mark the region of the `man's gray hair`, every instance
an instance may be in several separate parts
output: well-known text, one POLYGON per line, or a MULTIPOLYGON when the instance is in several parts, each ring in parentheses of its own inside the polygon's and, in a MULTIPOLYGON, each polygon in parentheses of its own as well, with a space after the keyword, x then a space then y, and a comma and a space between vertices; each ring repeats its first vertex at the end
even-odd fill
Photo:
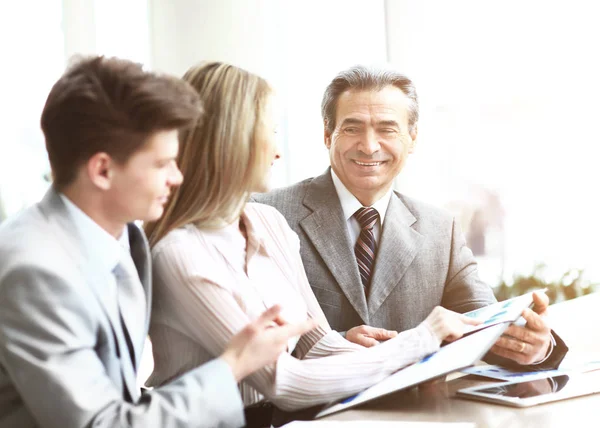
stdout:
POLYGON ((327 87, 322 100, 321 109, 322 117, 327 128, 330 133, 334 131, 336 124, 335 122, 337 102, 341 94, 348 90, 374 90, 379 91, 388 86, 394 86, 401 90, 410 100, 408 121, 409 127, 409 132, 413 130, 418 121, 419 112, 418 105, 418 99, 416 89, 412 81, 406 76, 398 72, 391 70, 365 67, 367 66, 357 65, 341 72, 335 77, 327 87))

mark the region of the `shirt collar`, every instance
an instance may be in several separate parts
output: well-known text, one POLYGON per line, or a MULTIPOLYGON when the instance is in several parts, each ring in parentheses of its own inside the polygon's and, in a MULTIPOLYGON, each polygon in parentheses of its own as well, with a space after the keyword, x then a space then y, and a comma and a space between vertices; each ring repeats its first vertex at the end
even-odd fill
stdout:
POLYGON ((257 232, 256 227, 253 221, 247 213, 245 209, 241 215, 241 221, 243 221, 246 228, 248 246, 248 250, 249 256, 253 256, 254 254, 259 253, 264 256, 269 256, 269 253, 265 245, 265 241, 263 237, 257 232))
POLYGON ((86 252, 88 257, 107 271, 112 272, 119 262, 120 256, 125 248, 129 252, 129 239, 127 227, 124 227, 123 232, 118 240, 111 235, 101 227, 63 194, 59 192, 59 195, 65 204, 66 208, 74 223, 86 252))
MULTIPOLYGON (((363 206, 358 200, 346 187, 331 168, 331 174, 334 185, 343 210, 345 220, 348 221, 358 209, 362 208, 363 206)), ((392 193, 392 186, 379 200, 374 203, 371 207, 377 210, 380 218, 380 223, 382 226, 391 197, 392 193)))

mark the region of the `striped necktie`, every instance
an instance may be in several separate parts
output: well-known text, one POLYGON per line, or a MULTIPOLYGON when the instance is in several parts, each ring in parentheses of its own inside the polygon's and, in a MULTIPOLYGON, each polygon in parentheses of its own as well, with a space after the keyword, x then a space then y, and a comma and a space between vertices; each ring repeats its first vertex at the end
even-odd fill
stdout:
POLYGON ((376 245, 373 228, 379 217, 377 210, 370 208, 361 208, 355 212, 354 216, 361 226, 361 231, 354 248, 362 283, 364 288, 365 296, 368 296, 369 287, 376 254, 376 245))

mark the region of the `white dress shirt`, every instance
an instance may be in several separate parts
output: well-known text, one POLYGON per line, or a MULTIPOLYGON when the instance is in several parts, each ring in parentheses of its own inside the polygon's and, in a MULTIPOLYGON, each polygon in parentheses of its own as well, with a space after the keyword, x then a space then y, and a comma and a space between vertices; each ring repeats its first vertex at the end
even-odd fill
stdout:
MULTIPOLYGON (((354 216, 355 212, 364 206, 358 200, 345 186, 331 168, 331 174, 336 191, 339 198, 346 221, 351 242, 354 246, 360 234, 361 227, 358 221, 354 216)), ((373 228, 373 232, 377 245, 379 243, 382 227, 390 200, 392 193, 392 186, 383 196, 370 207, 375 209, 379 213, 379 218, 373 228)))
MULTIPOLYGON (((101 269, 107 273, 106 291, 103 295, 105 305, 115 319, 119 319, 119 310, 117 292, 117 281, 114 273, 114 269, 121 260, 121 257, 128 257, 131 262, 128 266, 134 265, 129 252, 130 248, 127 226, 125 226, 118 240, 101 227, 67 197, 60 192, 59 195, 65 204, 66 208, 74 223, 82 243, 85 249, 87 258, 93 261, 101 267, 101 269)), ((139 308, 143 308, 145 313, 146 302, 141 300, 139 308)), ((137 336, 137 331, 131 333, 137 336)), ((145 298, 143 292, 139 294, 145 298)), ((137 272, 131 273, 137 276, 137 272)))

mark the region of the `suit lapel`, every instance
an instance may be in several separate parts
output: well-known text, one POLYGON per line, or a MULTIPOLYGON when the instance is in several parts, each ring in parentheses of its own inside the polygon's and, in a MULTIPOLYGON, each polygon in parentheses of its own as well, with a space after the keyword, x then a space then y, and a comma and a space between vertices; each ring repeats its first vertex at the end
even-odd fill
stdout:
POLYGON ((336 280, 349 301, 366 324, 369 322, 367 304, 352 246, 340 203, 328 168, 327 172, 313 180, 307 192, 303 202, 305 206, 313 211, 312 213, 299 222, 301 226, 336 280))
POLYGON ((374 271, 371 283, 368 304, 369 315, 373 315, 380 307, 391 292, 397 285, 414 259, 422 245, 424 237, 410 226, 416 222, 416 219, 403 203, 397 194, 393 191, 386 214, 377 252, 374 271))
POLYGON ((84 280, 94 294, 110 323, 120 358, 121 369, 123 380, 131 397, 138 397, 136 381, 136 374, 130 362, 128 347, 124 337, 117 309, 111 310, 111 306, 108 301, 107 288, 110 272, 106 272, 99 268, 97 263, 89 259, 77 230, 63 201, 54 189, 50 188, 38 206, 48 219, 49 223, 54 225, 53 231, 59 244, 64 246, 68 254, 72 257, 74 262, 81 272, 84 280))

